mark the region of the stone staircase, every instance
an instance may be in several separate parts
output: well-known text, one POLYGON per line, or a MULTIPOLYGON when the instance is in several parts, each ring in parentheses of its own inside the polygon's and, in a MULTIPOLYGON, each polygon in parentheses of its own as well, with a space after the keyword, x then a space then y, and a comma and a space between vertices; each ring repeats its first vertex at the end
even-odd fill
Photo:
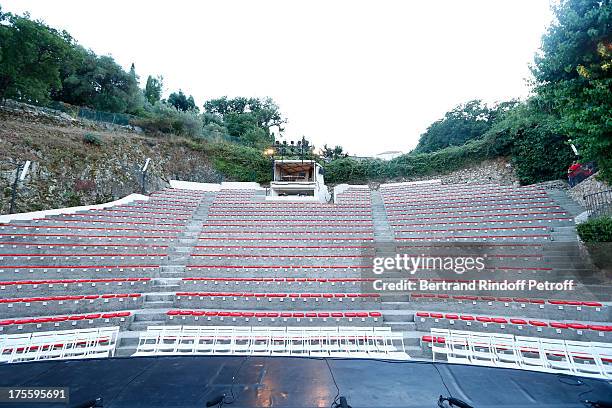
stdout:
POLYGON ((134 311, 134 319, 131 323, 128 330, 120 333, 116 352, 116 356, 131 356, 136 350, 139 336, 148 326, 165 325, 165 311, 172 308, 174 295, 179 287, 178 281, 184 276, 186 266, 189 262, 194 247, 197 243, 204 223, 207 219, 210 206, 215 198, 215 194, 211 194, 202 199, 198 207, 182 232, 177 236, 177 244, 169 247, 167 261, 160 269, 160 276, 153 279, 152 293, 145 294, 142 309, 134 311))
MULTIPOLYGON (((569 196, 565 190, 559 189, 552 189, 547 191, 548 196, 552 199, 565 211, 573 218, 585 211, 583 207, 578 204, 569 196)), ((571 225, 569 226, 565 226, 555 227, 551 234, 553 241, 558 242, 577 242, 577 237, 575 225, 571 225)))
MULTIPOLYGON (((400 299, 392 301, 382 301, 380 307, 384 314, 384 324, 389 327, 394 331, 403 333, 405 347, 408 354, 412 357, 419 357, 422 352, 420 345, 420 337, 424 334, 416 331, 414 319, 414 311, 410 309, 407 295, 404 299, 400 299)), ((394 256, 397 252, 397 248, 395 240, 395 236, 386 213, 382 197, 378 190, 371 190, 371 195, 372 213, 374 228, 374 257, 389 257, 394 256)))

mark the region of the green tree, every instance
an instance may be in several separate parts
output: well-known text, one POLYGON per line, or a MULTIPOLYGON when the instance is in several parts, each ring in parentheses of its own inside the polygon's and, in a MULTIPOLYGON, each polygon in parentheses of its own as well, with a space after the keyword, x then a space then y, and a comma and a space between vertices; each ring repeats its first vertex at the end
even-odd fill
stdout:
POLYGON ((328 147, 326 143, 321 150, 321 156, 326 159, 333 160, 344 158, 348 157, 348 155, 344 150, 342 146, 338 145, 334 147, 328 147))
POLYGON ((562 0, 554 10, 556 21, 552 24, 543 38, 541 52, 536 56, 532 71, 535 78, 535 90, 540 98, 542 109, 559 117, 559 129, 568 139, 572 139, 578 147, 584 159, 597 161, 603 176, 612 181, 612 100, 612 19, 612 3, 608 0, 562 0))
POLYGON ((47 26, 42 21, 32 21, 26 13, 23 17, 8 13, 3 13, 0 9, 0 100, 7 98, 13 98, 19 100, 37 102, 44 102, 49 99, 52 90, 61 88, 60 72, 63 64, 69 59, 73 49, 73 40, 67 32, 56 30, 47 26))
POLYGON ((161 100, 161 96, 163 89, 163 76, 153 77, 149 75, 147 79, 146 86, 145 85, 144 95, 148 102, 153 105, 161 100))
POLYGON ((193 97, 191 96, 187 97, 180 89, 178 93, 175 92, 169 95, 167 103, 179 110, 186 112, 187 111, 194 111, 198 113, 199 109, 196 105, 193 97))
POLYGON ((58 95, 58 99, 71 104, 90 107, 98 110, 121 113, 126 112, 135 112, 138 108, 138 96, 142 94, 138 86, 137 77, 134 72, 129 73, 124 71, 110 56, 97 56, 94 52, 81 49, 80 54, 81 62, 76 69, 64 78, 62 90, 58 95))
POLYGON ((444 118, 433 123, 421 136, 414 153, 421 153, 432 152, 450 146, 462 145, 470 140, 480 138, 492 125, 494 118, 494 111, 489 108, 481 100, 473 100, 463 104, 459 105, 452 110, 446 113, 444 118))

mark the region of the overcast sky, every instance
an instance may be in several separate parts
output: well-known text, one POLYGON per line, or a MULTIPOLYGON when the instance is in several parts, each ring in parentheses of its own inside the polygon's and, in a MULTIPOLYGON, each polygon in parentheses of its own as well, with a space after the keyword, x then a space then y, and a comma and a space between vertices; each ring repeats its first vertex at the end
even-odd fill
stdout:
POLYGON ((200 107, 205 100, 222 96, 270 96, 277 102, 288 121, 284 138, 294 141, 304 135, 316 144, 340 144, 353 155, 372 155, 387 150, 409 151, 429 124, 459 103, 476 98, 495 101, 527 96, 529 89, 525 80, 530 77, 528 66, 552 17, 548 0, 452 0, 292 1, 232 0, 206 1, 165 1, 0 0, 3 10, 21 13, 25 11, 55 27, 65 29, 83 45, 99 54, 110 54, 126 69, 134 62, 143 87, 149 74, 164 76, 165 94, 180 89, 193 96, 200 107))

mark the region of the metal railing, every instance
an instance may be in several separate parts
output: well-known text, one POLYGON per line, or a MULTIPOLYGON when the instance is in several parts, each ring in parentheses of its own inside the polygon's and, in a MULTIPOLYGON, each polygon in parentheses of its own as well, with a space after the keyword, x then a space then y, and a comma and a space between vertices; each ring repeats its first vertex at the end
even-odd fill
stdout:
POLYGON ((612 214, 612 190, 605 190, 599 192, 588 194, 583 196, 585 203, 586 207, 590 214, 590 216, 594 217, 608 214, 612 214))

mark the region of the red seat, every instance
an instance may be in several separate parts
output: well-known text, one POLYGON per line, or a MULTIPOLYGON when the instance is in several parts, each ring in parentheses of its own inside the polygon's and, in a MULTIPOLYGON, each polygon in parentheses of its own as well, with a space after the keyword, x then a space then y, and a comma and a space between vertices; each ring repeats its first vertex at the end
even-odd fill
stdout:
POLYGON ((249 318, 254 317, 255 313, 253 312, 242 312, 242 317, 249 318))
POLYGON ((476 319, 477 321, 485 323, 489 323, 493 321, 492 320, 490 317, 482 316, 477 316, 476 319))
POLYGON ((588 328, 592 330, 604 332, 612 331, 612 326, 596 325, 589 325, 588 328))
POLYGON ((167 315, 172 316, 179 315, 179 311, 177 310, 168 310, 170 311, 166 312, 167 315))
POLYGON ((101 317, 101 314, 97 313, 95 314, 89 314, 84 317, 89 320, 97 319, 101 317))
POLYGON ((357 317, 357 314, 354 312, 345 312, 344 315, 344 317, 349 318, 353 318, 357 317))
POLYGON ((446 319, 455 320, 456 320, 460 317, 456 314, 446 314, 445 317, 446 319))
POLYGON ((382 317, 382 313, 380 312, 371 312, 369 313, 370 317, 382 317))
POLYGON ((292 317, 292 313, 290 312, 282 312, 281 314, 280 312, 280 317, 284 318, 288 318, 292 317))
POLYGON ((362 318, 366 318, 368 317, 368 313, 366 312, 357 312, 356 315, 357 317, 362 318))
POLYGON ((588 326, 583 324, 577 323, 568 323, 567 325, 568 327, 573 329, 580 330, 588 329, 588 326))
POLYGON ((589 301, 580 302, 585 306, 598 307, 604 306, 601 304, 602 303, 589 301))
POLYGON ((83 315, 71 315, 73 316, 69 316, 69 320, 74 321, 84 320, 85 318, 85 316, 83 315))
POLYGON ((326 318, 330 317, 330 314, 325 312, 321 312, 317 314, 317 317, 322 318, 326 318))
POLYGON ((215 311, 205 311, 205 316, 210 317, 218 316, 219 314, 219 312, 215 311))
POLYGON ((302 318, 304 317, 304 313, 296 312, 295 311, 292 315, 292 317, 297 318, 302 318))
POLYGON ((490 320, 494 323, 505 324, 509 322, 504 318, 496 317, 498 318, 493 318, 490 320))
POLYGON ((510 319, 510 321, 512 324, 525 325, 527 324, 527 321, 522 319, 510 319))
POLYGON ((306 314, 305 312, 305 317, 312 318, 313 318, 317 317, 317 313, 313 312, 307 312, 306 314))
POLYGON ((473 316, 469 315, 461 315, 460 318, 460 320, 467 321, 473 321, 476 319, 473 316))
POLYGON ((553 328, 563 329, 567 329, 568 327, 568 325, 564 323, 556 322, 552 322, 548 325, 553 328))
POLYGON ((534 320, 530 320, 529 323, 530 325, 538 327, 546 327, 549 325, 545 322, 534 320))
POLYGON ((33 320, 31 319, 16 319, 15 321, 14 319, 14 324, 21 325, 25 324, 29 324, 33 322, 33 320))
POLYGON ((331 315, 331 317, 339 318, 343 317, 343 313, 337 312, 332 312, 331 315))
POLYGON ((443 318, 443 314, 441 313, 433 313, 433 312, 428 315, 432 318, 443 318))

